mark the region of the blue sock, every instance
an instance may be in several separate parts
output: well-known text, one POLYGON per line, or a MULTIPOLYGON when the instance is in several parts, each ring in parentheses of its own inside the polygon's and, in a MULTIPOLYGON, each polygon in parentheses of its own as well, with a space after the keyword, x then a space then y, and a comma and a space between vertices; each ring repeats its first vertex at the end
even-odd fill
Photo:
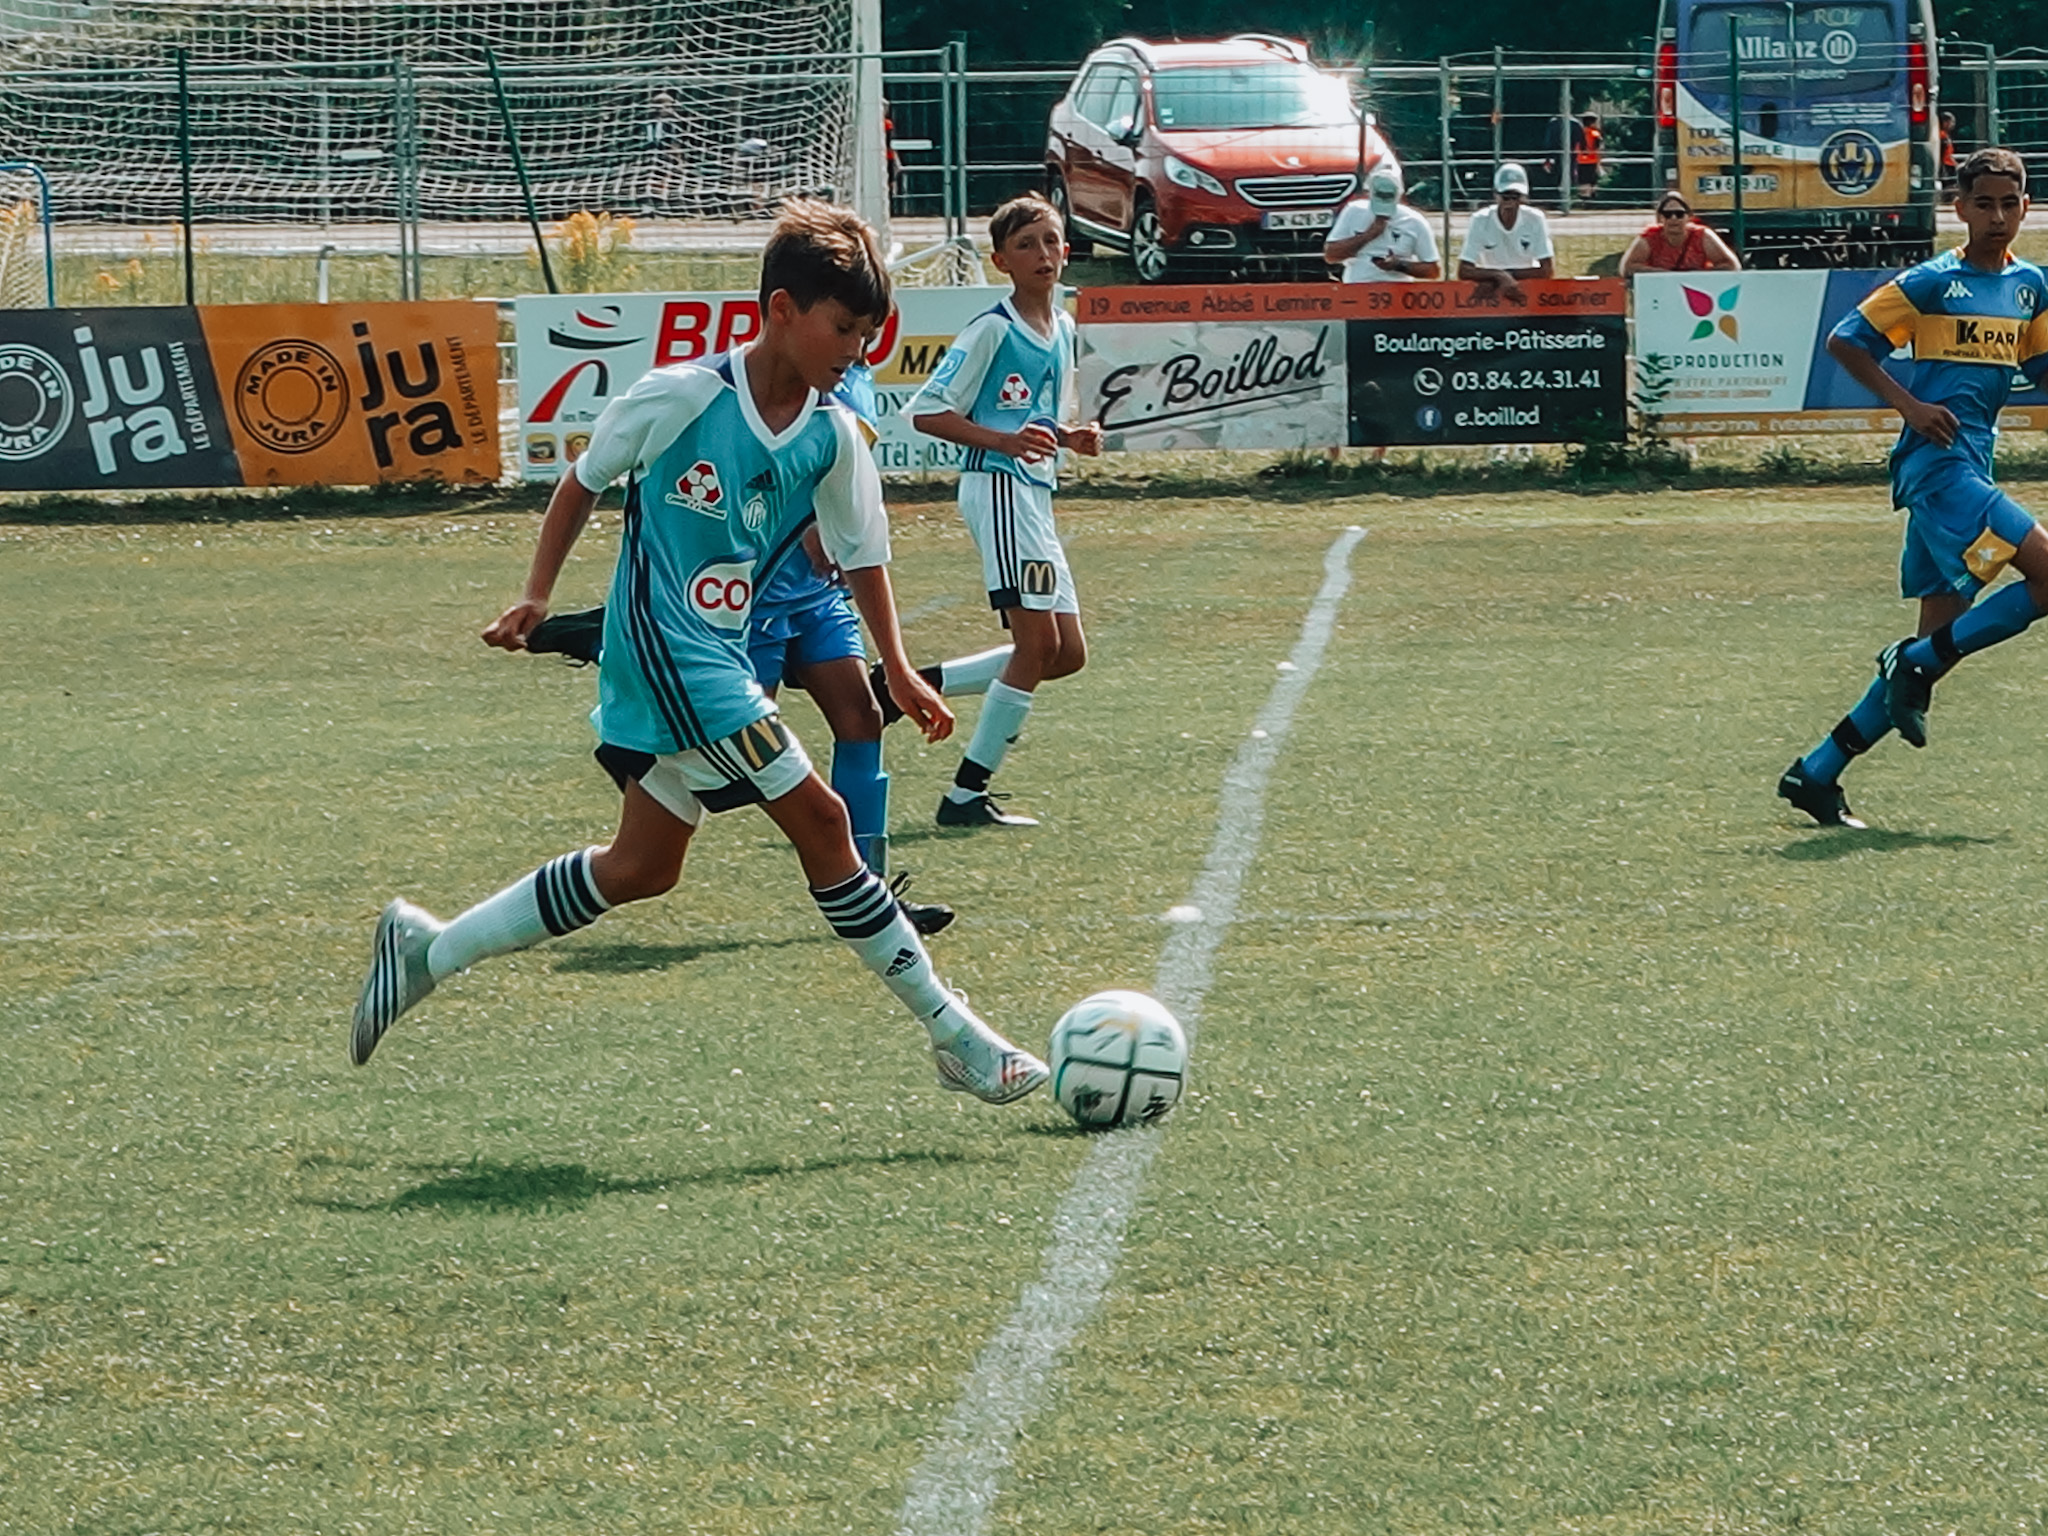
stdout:
POLYGON ((1809 779, 1821 783, 1835 783, 1850 761, 1868 750, 1892 729, 1884 698, 1884 684, 1882 678, 1874 680, 1861 699, 1821 742, 1802 759, 1802 765, 1809 779))
POLYGON ((2026 584, 2017 581, 1993 591, 1944 628, 1910 643, 1902 653, 1905 659, 1918 667, 1946 672, 1957 660, 2019 635, 2040 617, 2026 584))
POLYGON ((886 875, 889 777, 882 769, 882 744, 878 741, 837 741, 834 745, 830 774, 830 786, 846 804, 854 842, 865 864, 877 875, 886 875))

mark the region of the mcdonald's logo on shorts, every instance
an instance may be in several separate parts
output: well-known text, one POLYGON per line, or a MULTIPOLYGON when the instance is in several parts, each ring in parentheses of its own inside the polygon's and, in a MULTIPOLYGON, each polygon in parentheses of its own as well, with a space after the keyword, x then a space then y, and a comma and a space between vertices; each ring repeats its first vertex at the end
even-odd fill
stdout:
POLYGON ((790 736, 777 715, 750 723, 731 738, 752 771, 758 772, 789 748, 790 736))
POLYGON ((1020 568, 1020 591, 1029 596, 1053 596, 1057 590, 1057 575, 1053 563, 1048 561, 1028 560, 1022 562, 1020 568))

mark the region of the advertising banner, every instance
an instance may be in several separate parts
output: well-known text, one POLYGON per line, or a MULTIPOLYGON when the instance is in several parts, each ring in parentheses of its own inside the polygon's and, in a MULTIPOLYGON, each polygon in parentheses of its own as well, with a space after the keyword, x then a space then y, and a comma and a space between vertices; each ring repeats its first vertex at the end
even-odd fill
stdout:
POLYGON ((1573 441, 1622 429, 1624 421, 1626 358, 1625 294, 1617 280, 1527 282, 1519 305, 1470 283, 1253 285, 1212 288, 1091 288, 1080 293, 1082 415, 1102 420, 1108 448, 1309 448, 1354 445, 1573 441))
MULTIPOLYGON (((524 295, 514 302, 518 343, 519 463, 524 478, 552 482, 588 445, 590 427, 606 403, 650 370, 721 353, 758 335, 762 322, 756 293, 524 295)), ((932 371, 957 332, 1009 293, 1007 287, 898 288, 896 312, 869 352, 883 416, 874 453, 884 471, 957 465, 962 449, 917 434, 899 411, 932 371)))
POLYGON ((0 312, 0 490, 36 491, 289 485, 355 485, 424 479, 486 483, 499 479, 495 310, 489 303, 162 307, 0 312))
MULTIPOLYGON (((1900 417, 1849 378, 1826 350, 1826 338, 1838 322, 1875 289, 1898 274, 1892 269, 1638 275, 1635 279, 1637 391, 1669 436, 1696 436, 1795 433, 1894 433, 1900 417)), ((2014 393, 2000 423, 2009 427, 2048 427, 2048 396, 2016 376, 2014 393)), ((1911 353, 1901 350, 1884 365, 1902 379, 1911 353)))

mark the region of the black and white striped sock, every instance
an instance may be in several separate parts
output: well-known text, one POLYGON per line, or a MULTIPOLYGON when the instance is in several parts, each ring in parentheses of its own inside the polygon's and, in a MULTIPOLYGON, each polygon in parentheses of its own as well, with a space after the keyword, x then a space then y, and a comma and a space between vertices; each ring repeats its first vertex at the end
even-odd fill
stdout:
POLYGON ((935 1028, 934 1017, 944 1008, 949 994, 936 976, 922 941, 883 881, 870 870, 864 869, 844 882, 825 888, 812 888, 811 894, 833 929, 929 1031, 935 1028))
POLYGON ((560 936, 594 923, 610 906, 598 891, 590 869, 591 848, 558 857, 453 919, 434 940, 427 959, 436 980, 468 968, 481 960, 523 949, 550 937, 560 936))

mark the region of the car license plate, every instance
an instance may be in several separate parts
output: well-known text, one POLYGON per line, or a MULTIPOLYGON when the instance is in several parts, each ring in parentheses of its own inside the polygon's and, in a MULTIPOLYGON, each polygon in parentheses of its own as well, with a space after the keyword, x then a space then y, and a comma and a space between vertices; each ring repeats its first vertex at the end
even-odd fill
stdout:
POLYGON ((1268 210, 1262 214, 1262 227, 1269 230, 1317 230, 1331 227, 1334 217, 1334 211, 1329 209, 1303 209, 1299 210, 1268 210))

